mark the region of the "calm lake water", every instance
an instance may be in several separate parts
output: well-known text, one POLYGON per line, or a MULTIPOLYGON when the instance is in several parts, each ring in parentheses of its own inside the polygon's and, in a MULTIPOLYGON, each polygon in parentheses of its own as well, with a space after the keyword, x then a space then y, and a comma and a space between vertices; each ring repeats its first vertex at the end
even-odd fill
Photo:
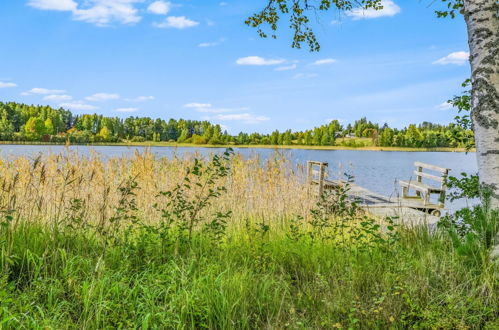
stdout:
MULTIPOLYGON (((399 194, 398 180, 414 179, 413 173, 414 169, 413 162, 418 161, 452 169, 450 175, 459 176, 461 172, 472 173, 477 173, 477 165, 474 153, 442 152, 397 152, 341 150, 324 150, 280 149, 279 152, 292 159, 294 164, 306 164, 307 160, 329 162, 329 176, 335 178, 347 171, 354 176, 356 183, 378 193, 390 196, 399 194)), ((90 155, 93 150, 105 157, 132 156, 136 151, 143 152, 147 149, 161 157, 168 157, 193 153, 198 153, 204 156, 214 153, 222 152, 226 149, 220 148, 173 147, 143 147, 111 146, 71 146, 70 151, 76 151, 81 155, 90 155)), ((5 158, 14 156, 35 156, 40 153, 45 154, 53 153, 57 154, 68 152, 64 146, 18 145, 0 145, 0 157, 5 158)), ((247 157, 257 154, 264 159, 275 153, 275 149, 243 148, 234 148, 235 152, 247 157)), ((452 210, 466 205, 466 201, 447 203, 452 210)))

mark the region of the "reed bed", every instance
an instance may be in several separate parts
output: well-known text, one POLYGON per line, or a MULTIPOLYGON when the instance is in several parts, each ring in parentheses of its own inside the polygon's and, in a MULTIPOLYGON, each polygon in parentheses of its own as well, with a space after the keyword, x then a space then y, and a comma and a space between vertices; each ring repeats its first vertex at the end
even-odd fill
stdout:
MULTIPOLYGON (((142 153, 137 152, 131 157, 106 158, 96 152, 89 156, 78 155, 75 151, 61 154, 36 155, 0 160, 0 199, 5 203, 4 208, 16 210, 16 217, 46 222, 60 221, 73 200, 80 200, 88 221, 96 221, 109 218, 114 211, 120 199, 119 187, 127 180, 134 179, 138 186, 135 197, 140 218, 144 221, 152 223, 158 220, 159 213, 153 206, 161 201, 158 192, 170 190, 183 179, 187 167, 191 166, 194 158, 203 158, 198 154, 175 155, 171 158, 160 158, 147 151, 142 153)), ((315 201, 307 196, 307 188, 304 184, 304 166, 295 166, 281 154, 277 152, 263 161, 257 154, 245 160, 241 155, 235 155, 232 161, 230 175, 220 180, 219 184, 227 188, 227 192, 217 199, 216 204, 208 207, 205 212, 209 213, 226 210, 232 210, 232 221, 239 223, 243 220, 257 217, 263 221, 274 222, 296 215, 306 215, 315 201)), ((199 192, 195 188, 190 193, 195 195, 199 192)))

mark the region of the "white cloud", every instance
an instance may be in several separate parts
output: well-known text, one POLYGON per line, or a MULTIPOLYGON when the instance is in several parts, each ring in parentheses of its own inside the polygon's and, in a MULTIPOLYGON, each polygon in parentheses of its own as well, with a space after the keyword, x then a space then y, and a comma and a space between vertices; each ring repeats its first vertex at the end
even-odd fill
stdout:
POLYGON ((322 65, 335 63, 338 60, 331 58, 327 58, 325 59, 316 60, 314 63, 313 61, 313 65, 322 65))
POLYGON ((351 17, 355 20, 385 17, 387 16, 390 17, 400 13, 401 10, 399 6, 391 0, 381 0, 381 4, 383 8, 379 10, 376 10, 372 8, 365 10, 361 8, 355 8, 345 14, 351 17))
POLYGON ((289 66, 284 66, 278 67, 274 70, 276 71, 284 71, 293 70, 297 68, 297 65, 295 64, 293 64, 289 66))
POLYGON ((260 116, 248 113, 244 113, 240 114, 221 114, 211 117, 210 119, 214 120, 227 121, 238 121, 249 124, 255 124, 270 120, 270 118, 265 116, 260 116))
MULTIPOLYGON (((81 21, 97 25, 103 27, 109 26, 114 23, 129 24, 135 24, 142 20, 141 12, 147 12, 153 14, 164 15, 168 14, 174 5, 168 1, 159 0, 152 2, 145 10, 138 10, 137 4, 145 2, 145 0, 82 0, 78 2, 71 0, 29 0, 28 5, 34 8, 45 10, 66 11, 71 12, 73 20, 81 21)), ((174 16, 169 16, 161 23, 153 23, 153 26, 160 28, 173 28, 182 29, 199 25, 199 22, 194 21, 182 16, 178 17, 174 16)))
POLYGON ((32 94, 40 95, 57 94, 61 94, 65 93, 65 90, 55 90, 43 88, 32 88, 31 90, 21 93, 21 95, 34 95, 32 94))
POLYGON ((74 101, 76 102, 68 103, 63 103, 59 104, 60 107, 72 110, 93 110, 98 109, 98 107, 91 105, 83 103, 85 102, 79 101, 74 101))
POLYGON ((298 73, 293 76, 293 79, 311 78, 314 78, 318 76, 318 74, 312 73, 308 74, 302 73, 298 73))
POLYGON ((204 48, 205 47, 213 47, 219 44, 218 42, 203 42, 198 45, 198 47, 204 48))
POLYGON ((28 5, 35 8, 43 10, 70 11, 74 20, 81 21, 94 24, 98 26, 109 26, 112 22, 117 22, 125 24, 131 24, 139 22, 142 17, 138 15, 139 12, 135 5, 137 3, 143 2, 143 0, 89 0, 83 1, 79 6, 77 2, 71 0, 29 0, 28 5))
POLYGON ((171 10, 172 6, 171 2, 159 1, 155 1, 148 6, 147 10, 151 13, 161 15, 165 15, 171 10))
POLYGON ((158 28, 170 28, 183 29, 198 26, 199 24, 200 23, 189 19, 184 16, 168 16, 163 22, 159 23, 153 23, 153 27, 154 26, 158 28))
POLYGON ((257 66, 261 66, 276 65, 284 63, 286 61, 283 59, 266 59, 262 57, 258 56, 246 56, 248 57, 243 57, 236 60, 236 64, 240 65, 257 66))
POLYGON ((17 87, 17 84, 10 82, 4 82, 0 81, 0 88, 8 88, 17 87))
POLYGON ((139 111, 139 109, 134 107, 125 107, 123 108, 119 108, 115 109, 116 112, 129 113, 135 112, 139 111))
POLYGON ((462 65, 466 64, 469 60, 469 56, 470 56, 469 52, 463 51, 457 51, 459 52, 454 52, 433 62, 433 64, 444 65, 451 64, 458 65, 462 65))
POLYGON ((153 96, 138 96, 138 97, 130 99, 129 98, 125 99, 126 101, 133 102, 142 102, 154 100, 156 98, 153 96))
POLYGON ((62 95, 53 94, 43 97, 43 100, 53 102, 60 102, 69 101, 73 99, 72 96, 68 95, 62 95))
POLYGON ((453 105, 448 102, 444 102, 440 104, 435 107, 436 109, 444 111, 449 110, 453 108, 453 105))
POLYGON ((142 2, 142 0, 91 0, 92 5, 90 7, 83 9, 77 9, 73 11, 73 16, 75 20, 96 24, 98 26, 107 26, 114 21, 125 24, 131 24, 139 22, 141 18, 138 14, 138 9, 134 7, 134 4, 138 2, 142 2))
POLYGON ((184 105, 185 108, 189 108, 193 109, 197 112, 206 113, 225 113, 241 111, 247 110, 247 108, 216 108, 211 105, 213 104, 205 103, 200 103, 192 102, 194 103, 189 103, 184 105))
POLYGON ((211 104, 207 103, 199 103, 193 102, 191 103, 185 104, 184 107, 189 108, 211 108, 212 106, 211 104))
POLYGON ((224 42, 225 40, 226 39, 222 38, 217 41, 211 42, 205 42, 198 44, 198 47, 204 48, 207 47, 212 47, 217 46, 224 42))
POLYGON ((77 6, 77 3, 72 0, 30 0, 28 3, 29 6, 39 9, 44 10, 67 11, 72 11, 76 10, 77 6))
POLYGON ((96 94, 89 96, 85 98, 86 100, 91 101, 97 102, 111 100, 115 100, 120 98, 120 96, 119 94, 101 93, 96 93, 96 94))

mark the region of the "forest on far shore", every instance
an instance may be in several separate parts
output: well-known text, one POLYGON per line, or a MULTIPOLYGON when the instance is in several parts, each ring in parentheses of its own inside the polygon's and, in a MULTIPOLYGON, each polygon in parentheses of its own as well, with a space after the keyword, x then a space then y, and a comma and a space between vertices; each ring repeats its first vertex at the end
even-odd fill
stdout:
POLYGON ((288 145, 364 147, 370 146, 423 148, 447 147, 456 148, 465 147, 473 137, 473 131, 454 123, 443 125, 424 122, 418 125, 412 124, 402 129, 392 128, 385 124, 372 123, 364 117, 351 124, 343 125, 336 119, 327 124, 304 131, 287 130, 283 132, 275 131, 270 134, 250 133, 241 132, 237 135, 231 135, 219 125, 204 121, 176 119, 165 120, 131 116, 125 119, 117 117, 107 117, 97 114, 76 115, 65 109, 55 109, 49 106, 31 105, 10 102, 6 103, 0 102, 0 141, 25 142, 44 142, 63 143, 67 142, 80 144, 93 143, 103 143, 161 141, 202 145, 288 145))

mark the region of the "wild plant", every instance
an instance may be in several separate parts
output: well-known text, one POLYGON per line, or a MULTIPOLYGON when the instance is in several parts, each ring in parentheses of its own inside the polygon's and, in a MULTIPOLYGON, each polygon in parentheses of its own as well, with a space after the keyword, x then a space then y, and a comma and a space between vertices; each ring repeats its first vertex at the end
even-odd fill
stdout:
POLYGON ((13 237, 12 236, 13 229, 11 228, 14 218, 14 214, 15 210, 7 209, 0 207, 0 265, 0 269, 6 273, 8 272, 8 269, 12 262, 13 237))
POLYGON ((455 177, 451 176, 447 178, 446 184, 450 191, 447 197, 450 201, 454 201, 460 199, 473 199, 480 198, 480 186, 478 174, 472 174, 468 175, 467 173, 463 172, 460 178, 455 177))
POLYGON ((311 228, 309 234, 312 239, 337 239, 338 235, 344 237, 344 230, 350 227, 351 222, 355 219, 358 213, 358 202, 355 198, 351 198, 349 194, 353 180, 352 176, 345 174, 347 180, 342 183, 335 186, 331 189, 325 191, 319 198, 319 200, 311 211, 311 218, 309 221, 311 228))
MULTIPOLYGON (((228 149, 221 155, 213 155, 210 161, 206 163, 195 158, 192 167, 187 167, 186 172, 181 182, 176 184, 172 190, 161 192, 157 196, 165 199, 164 205, 155 204, 155 208, 161 213, 161 220, 157 230, 163 240, 166 244, 191 242, 195 228, 203 221, 204 217, 203 212, 213 201, 227 191, 226 187, 219 184, 220 180, 228 176, 230 172, 230 165, 233 154, 233 149, 228 149)), ((206 223, 204 227, 205 232, 209 232, 214 239, 218 240, 222 239, 225 231, 227 220, 231 215, 231 212, 225 212, 217 211, 212 216, 211 222, 206 223)))
POLYGON ((305 234, 303 231, 303 224, 304 220, 303 216, 298 215, 290 220, 288 232, 287 230, 286 235, 291 241, 297 242, 301 240, 304 236, 305 234))
POLYGON ((232 211, 222 212, 220 211, 215 213, 212 217, 211 221, 205 224, 203 230, 207 235, 211 237, 212 241, 218 244, 221 243, 226 234, 226 230, 228 225, 228 219, 230 219, 232 215, 232 211))
POLYGON ((136 195, 135 191, 139 188, 135 177, 129 177, 121 183, 118 189, 120 197, 118 204, 115 208, 113 216, 109 218, 106 223, 101 223, 97 228, 97 232, 101 234, 105 238, 106 244, 110 240, 114 240, 115 245, 119 243, 120 235, 121 231, 125 225, 136 224, 138 223, 139 219, 137 215, 138 209, 135 199, 136 195))
POLYGON ((490 190, 481 188, 478 175, 468 175, 463 172, 460 178, 450 177, 448 183, 449 187, 454 189, 448 197, 452 201, 458 199, 479 199, 481 203, 475 206, 463 208, 445 216, 441 219, 438 225, 440 229, 444 230, 450 237, 454 246, 459 254, 470 257, 475 262, 482 262, 484 255, 487 255, 489 250, 496 244, 497 237, 499 230, 499 210, 493 210, 490 206, 490 200, 491 194, 490 190))
POLYGON ((78 231, 86 228, 88 225, 86 214, 86 210, 85 200, 74 198, 69 201, 69 205, 64 212, 64 216, 61 222, 61 224, 65 229, 69 229, 69 231, 78 231))
MULTIPOLYGON (((388 217, 382 221, 364 213, 359 206, 361 201, 350 193, 354 181, 354 177, 345 172, 346 180, 325 192, 320 196, 315 208, 311 210, 311 217, 308 222, 311 229, 307 232, 312 240, 329 240, 334 241, 336 245, 345 248, 353 248, 357 251, 367 251, 372 248, 390 246, 398 240, 399 236, 396 230, 396 218, 388 217)), ((290 225, 288 237, 294 240, 301 236, 298 224, 295 220, 290 225)))

